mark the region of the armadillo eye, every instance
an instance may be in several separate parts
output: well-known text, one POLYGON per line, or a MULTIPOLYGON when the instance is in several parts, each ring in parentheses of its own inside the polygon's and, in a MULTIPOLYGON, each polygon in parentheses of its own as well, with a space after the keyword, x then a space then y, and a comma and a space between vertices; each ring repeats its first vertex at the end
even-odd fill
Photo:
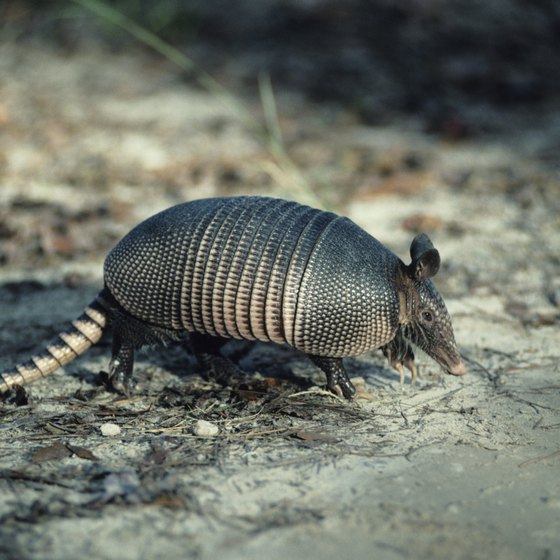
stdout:
POLYGON ((433 316, 431 312, 427 311, 423 311, 425 312, 422 312, 422 316, 425 322, 430 322, 433 320, 433 316))

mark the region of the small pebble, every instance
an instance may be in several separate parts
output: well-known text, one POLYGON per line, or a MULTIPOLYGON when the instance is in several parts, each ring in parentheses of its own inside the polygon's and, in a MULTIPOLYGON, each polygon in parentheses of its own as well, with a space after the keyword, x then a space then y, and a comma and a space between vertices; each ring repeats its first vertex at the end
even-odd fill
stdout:
POLYGON ((119 435, 121 431, 120 427, 116 424, 112 423, 105 423, 100 426, 100 430, 102 435, 108 437, 119 435))
POLYGON ((198 420, 195 424, 193 428, 193 434, 197 436, 211 437, 215 436, 219 434, 219 427, 213 423, 203 420, 198 420))

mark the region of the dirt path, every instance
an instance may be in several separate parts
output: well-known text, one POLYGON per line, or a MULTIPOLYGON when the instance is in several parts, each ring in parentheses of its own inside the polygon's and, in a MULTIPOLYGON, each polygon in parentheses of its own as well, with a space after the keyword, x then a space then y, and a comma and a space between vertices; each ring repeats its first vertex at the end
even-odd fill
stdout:
MULTIPOLYGON (((180 347, 144 351, 137 362, 138 396, 130 400, 114 398, 95 385, 98 372, 107 367, 110 349, 106 340, 64 370, 29 388, 27 406, 0 405, 0 557, 22 559, 111 558, 303 558, 560 559, 560 261, 559 183, 553 154, 558 145, 560 113, 511 120, 511 134, 450 144, 425 133, 419 123, 407 121, 382 128, 364 127, 343 110, 312 107, 291 96, 278 96, 289 154, 322 198, 352 218, 406 259, 409 242, 417 228, 429 231, 445 263, 436 281, 454 318, 457 339, 469 365, 469 375, 460 379, 444 376, 431 360, 420 356, 420 381, 402 386, 378 353, 347 361, 366 397, 349 404, 316 389, 325 381, 303 358, 286 349, 231 344, 228 350, 249 374, 223 382, 202 379, 186 352, 180 347), (197 420, 208 420, 220 429, 213 438, 192 435, 197 420), (105 424, 118 425, 118 435, 102 436, 105 424)), ((158 210, 183 200, 223 194, 256 193, 305 197, 236 117, 210 96, 182 82, 172 69, 136 55, 114 55, 94 51, 69 57, 33 47, 1 47, 0 74, 11 76, 0 84, 0 367, 25 357, 77 315, 100 288, 103 255, 133 224, 158 210)))

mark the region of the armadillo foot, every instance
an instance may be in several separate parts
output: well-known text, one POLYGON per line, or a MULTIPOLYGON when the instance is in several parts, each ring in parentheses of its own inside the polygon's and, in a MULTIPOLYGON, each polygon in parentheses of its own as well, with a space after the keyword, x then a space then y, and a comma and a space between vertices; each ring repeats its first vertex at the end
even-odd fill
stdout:
POLYGON ((128 342, 124 341, 118 332, 116 332, 113 339, 112 357, 109 368, 109 373, 104 383, 107 389, 123 395, 130 396, 133 392, 135 384, 132 376, 134 360, 134 350, 132 345, 128 342))
POLYGON ((404 365, 411 373, 411 384, 415 384, 416 383, 417 375, 417 369, 414 360, 414 356, 411 350, 410 354, 405 357, 404 361, 404 365))
POLYGON ((399 373, 400 382, 400 386, 404 384, 404 374, 405 376, 404 368, 402 362, 398 361, 393 361, 391 364, 394 369, 399 373))
POLYGON ((413 386, 416 382, 417 376, 417 369, 413 358, 411 359, 405 358, 404 362, 398 361, 393 361, 391 364, 394 369, 399 373, 400 381, 400 385, 404 385, 405 368, 411 372, 411 383, 413 386))
POLYGON ((241 370, 236 366, 234 362, 221 354, 221 348, 228 341, 221 338, 199 333, 190 333, 189 338, 190 344, 202 370, 210 377, 221 383, 227 384, 232 377, 240 374, 241 370))
POLYGON ((102 379, 103 384, 107 390, 115 393, 129 397, 133 394, 136 386, 135 380, 131 377, 127 377, 120 372, 112 375, 102 372, 103 376, 102 379))
POLYGON ((411 384, 415 384, 417 377, 417 369, 414 361, 415 357, 410 344, 401 338, 395 338, 392 342, 382 347, 383 353, 389 362, 392 368, 399 372, 400 384, 404 385, 404 368, 408 369, 411 373, 411 384))
POLYGON ((350 400, 356 392, 356 389, 350 380, 344 367, 341 358, 331 358, 313 355, 309 355, 310 359, 326 374, 327 380, 327 385, 330 390, 336 394, 341 391, 344 397, 350 400))
POLYGON ((413 386, 416 382, 417 376, 417 369, 413 358, 411 359, 406 358, 404 361, 397 360, 391 361, 391 365, 399 374, 400 381, 400 385, 404 385, 405 368, 411 372, 411 383, 413 386))
POLYGON ((198 355, 198 359, 201 366, 208 377, 214 379, 219 383, 226 384, 231 381, 232 377, 240 375, 241 371, 229 358, 219 355, 203 353, 198 355))

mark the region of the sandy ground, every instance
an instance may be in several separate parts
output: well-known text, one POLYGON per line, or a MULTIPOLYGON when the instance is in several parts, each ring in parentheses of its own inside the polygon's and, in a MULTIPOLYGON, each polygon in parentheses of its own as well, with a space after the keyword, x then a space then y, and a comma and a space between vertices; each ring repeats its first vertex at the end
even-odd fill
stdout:
MULTIPOLYGON (((550 109, 540 115, 504 114, 502 133, 450 143, 424 132, 422 124, 410 119, 378 128, 363 126, 350 112, 330 107, 313 107, 297 96, 279 93, 280 123, 298 173, 278 164, 240 118, 212 96, 182 80, 173 69, 136 54, 117 55, 95 50, 71 56, 36 47, 4 45, 0 57, 0 101, 0 368, 26 357, 82 311, 101 286, 103 255, 131 226, 152 213, 180 201, 223 194, 263 193, 309 200, 315 196, 355 220, 405 259, 415 230, 429 231, 445 262, 436 280, 453 317, 457 339, 470 371, 461 379, 445 376, 429 358, 420 355, 420 380, 402 385, 377 352, 346 362, 363 395, 351 404, 320 390, 325 380, 308 362, 288 349, 230 344, 228 350, 246 373, 227 380, 205 379, 182 347, 146 350, 137 361, 138 394, 132 399, 117 398, 96 385, 97 373, 107 367, 111 343, 107 339, 62 371, 27 389, 27 404, 0 403, 0 557, 21 559, 136 558, 303 558, 560 559, 560 260, 558 157, 560 112, 550 109), (193 435, 198 420, 208 420, 220 429, 214 437, 193 435), (314 196, 300 187, 298 174, 316 188, 314 196), (118 425, 119 434, 101 435, 105 424, 118 425)), ((247 102, 256 115, 259 104, 247 102)))

